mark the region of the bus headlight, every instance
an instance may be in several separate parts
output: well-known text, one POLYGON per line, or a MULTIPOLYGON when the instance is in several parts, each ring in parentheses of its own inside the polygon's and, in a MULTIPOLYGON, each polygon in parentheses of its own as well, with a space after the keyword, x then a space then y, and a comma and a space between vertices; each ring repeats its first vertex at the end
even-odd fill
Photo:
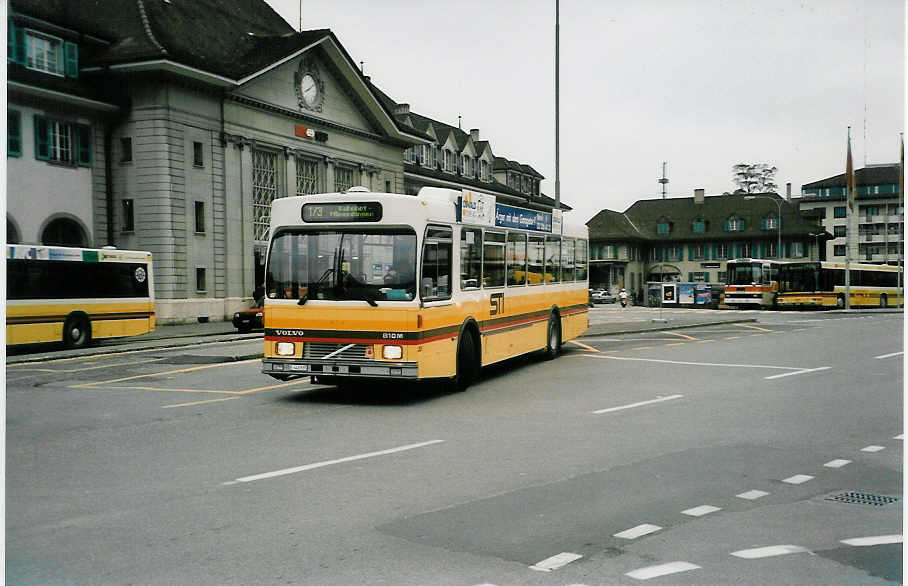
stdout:
POLYGON ((383 358, 388 359, 400 359, 402 356, 402 349, 400 346, 392 345, 383 346, 382 353, 383 358))
POLYGON ((295 352, 295 348, 294 343, 290 342, 278 342, 276 345, 276 354, 283 356, 292 356, 295 352))

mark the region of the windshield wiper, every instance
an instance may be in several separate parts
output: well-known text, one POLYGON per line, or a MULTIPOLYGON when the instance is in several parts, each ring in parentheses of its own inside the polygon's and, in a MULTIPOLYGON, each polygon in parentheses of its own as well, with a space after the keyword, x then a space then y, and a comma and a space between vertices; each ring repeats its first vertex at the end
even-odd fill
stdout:
POLYGON ((334 273, 336 269, 332 267, 325 270, 325 271, 318 280, 317 282, 310 287, 307 287, 307 293, 302 296, 298 302, 298 305, 304 305, 308 300, 308 290, 314 288, 316 289, 320 287, 323 282, 327 279, 327 277, 334 273))

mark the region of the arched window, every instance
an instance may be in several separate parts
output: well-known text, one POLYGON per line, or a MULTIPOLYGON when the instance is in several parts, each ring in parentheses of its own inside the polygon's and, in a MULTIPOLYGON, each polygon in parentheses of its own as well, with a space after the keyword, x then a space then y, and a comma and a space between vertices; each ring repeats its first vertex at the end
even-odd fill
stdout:
POLYGON ((739 218, 735 215, 731 215, 725 222, 725 231, 730 232, 743 231, 744 227, 744 218, 739 218))
POLYGON ((45 245, 69 246, 76 247, 83 247, 87 245, 86 237, 81 227, 73 220, 66 218, 57 218, 49 223, 45 228, 41 236, 41 242, 45 245))
POLYGON ((773 230, 778 228, 780 220, 774 213, 770 213, 770 214, 761 220, 761 229, 766 230, 773 230))
POLYGON ((10 244, 16 244, 20 243, 21 238, 17 229, 14 223, 7 217, 6 226, 6 242, 10 244))

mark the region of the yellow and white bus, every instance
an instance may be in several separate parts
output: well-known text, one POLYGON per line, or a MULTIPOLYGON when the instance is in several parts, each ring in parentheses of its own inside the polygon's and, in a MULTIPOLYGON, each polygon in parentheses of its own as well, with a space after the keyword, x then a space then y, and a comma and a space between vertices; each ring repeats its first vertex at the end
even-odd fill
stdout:
POLYGON ((265 288, 265 345, 262 372, 282 380, 310 374, 320 382, 340 384, 358 378, 401 379, 446 379, 454 388, 466 388, 478 375, 481 367, 533 351, 542 351, 551 359, 559 354, 562 343, 580 335, 588 328, 588 232, 586 226, 561 225, 561 215, 500 204, 489 194, 424 187, 417 196, 372 192, 357 186, 346 192, 275 199, 272 205, 265 288))
MULTIPOLYGON (((785 263, 779 269, 779 292, 776 303, 780 307, 795 307, 842 308, 846 307, 845 262, 807 261, 785 263)), ((903 303, 899 287, 899 267, 887 265, 851 263, 849 269, 850 307, 876 307, 899 306, 903 303)))
POLYGON ((150 252, 107 249, 92 249, 49 246, 8 244, 6 257, 7 275, 6 344, 11 345, 62 341, 68 348, 86 347, 93 339, 137 335, 154 330, 155 320, 152 256, 150 252))

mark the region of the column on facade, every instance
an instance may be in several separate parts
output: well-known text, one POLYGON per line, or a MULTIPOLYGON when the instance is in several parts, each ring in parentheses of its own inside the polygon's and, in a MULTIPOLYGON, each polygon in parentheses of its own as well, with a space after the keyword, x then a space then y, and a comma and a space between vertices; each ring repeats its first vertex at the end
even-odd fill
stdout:
POLYGON ((325 170, 325 192, 331 192, 336 191, 335 186, 335 171, 336 159, 326 155, 324 156, 325 170))
POLYGON ((286 193, 287 196, 293 196, 298 195, 297 168, 297 152, 291 149, 285 148, 284 153, 286 161, 285 185, 287 186, 286 193))

